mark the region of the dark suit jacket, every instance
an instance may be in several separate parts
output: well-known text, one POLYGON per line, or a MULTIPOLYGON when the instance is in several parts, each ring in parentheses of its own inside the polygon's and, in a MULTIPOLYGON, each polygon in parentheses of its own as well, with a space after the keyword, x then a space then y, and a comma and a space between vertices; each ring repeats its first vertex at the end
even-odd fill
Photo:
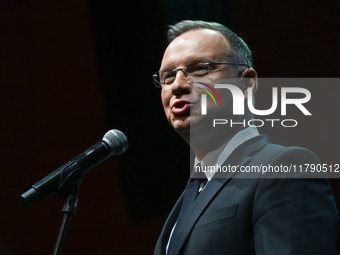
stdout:
MULTIPOLYGON (((338 222, 338 216, 332 192, 327 178, 277 178, 271 179, 263 178, 262 174, 258 174, 258 178, 246 178, 247 174, 237 173, 223 178, 213 178, 197 198, 191 210, 183 221, 170 255, 180 254, 197 255, 219 255, 268 254, 280 255, 295 254, 322 255, 335 254, 335 244, 338 222)), ((320 162, 316 156, 306 149, 295 147, 287 147, 271 144, 269 139, 265 134, 247 141, 236 149, 226 161, 224 165, 240 166, 265 165, 283 165, 312 163, 319 164, 320 162)), ((167 218, 155 248, 154 255, 164 255, 170 232, 177 219, 182 200, 183 193, 167 218)))

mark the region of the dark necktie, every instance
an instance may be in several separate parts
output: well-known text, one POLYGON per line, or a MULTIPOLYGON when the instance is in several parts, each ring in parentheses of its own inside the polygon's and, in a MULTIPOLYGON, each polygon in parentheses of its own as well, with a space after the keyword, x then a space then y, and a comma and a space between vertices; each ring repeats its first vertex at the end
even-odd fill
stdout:
POLYGON ((178 231, 185 217, 191 208, 199 193, 199 188, 201 183, 207 179, 205 178, 190 178, 188 182, 185 190, 183 199, 175 228, 172 234, 168 249, 168 254, 169 254, 178 233, 178 231))

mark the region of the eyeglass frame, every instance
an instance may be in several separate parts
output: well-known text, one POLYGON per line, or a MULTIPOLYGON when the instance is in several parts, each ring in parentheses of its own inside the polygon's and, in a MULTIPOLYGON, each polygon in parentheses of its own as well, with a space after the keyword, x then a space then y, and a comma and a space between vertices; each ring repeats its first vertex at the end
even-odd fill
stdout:
MULTIPOLYGON (((196 62, 187 64, 187 66, 193 64, 200 64, 200 63, 208 66, 208 74, 210 74, 210 65, 232 65, 237 66, 235 65, 247 66, 247 68, 251 68, 251 66, 247 64, 239 63, 218 63, 198 62, 194 63, 196 62)), ((167 85, 164 82, 163 86, 160 80, 160 78, 159 71, 157 71, 153 74, 152 78, 153 77, 155 87, 160 88, 164 88, 162 87, 167 85)), ((186 77, 188 77, 188 72, 187 72, 183 70, 188 68, 186 67, 178 67, 180 68, 173 69, 172 72, 175 72, 177 76, 177 73, 180 69, 186 77)), ((169 85, 171 85, 170 83, 169 85)))

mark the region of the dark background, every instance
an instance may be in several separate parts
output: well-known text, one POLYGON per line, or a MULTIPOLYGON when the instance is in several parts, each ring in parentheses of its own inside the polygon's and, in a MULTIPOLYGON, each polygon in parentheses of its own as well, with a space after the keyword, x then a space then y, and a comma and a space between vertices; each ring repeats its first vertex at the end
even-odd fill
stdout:
MULTIPOLYGON (((200 19, 224 23, 241 36, 250 46, 254 54, 254 65, 260 77, 339 77, 340 5, 338 0, 298 1, 241 0, 219 1, 110 1, 106 0, 32 1, 9 0, 0 2, 0 70, 1 134, 0 152, 1 162, 0 185, 0 254, 52 254, 62 218, 61 209, 64 202, 57 195, 26 208, 20 201, 20 195, 34 183, 101 139, 107 130, 114 128, 124 131, 129 140, 130 147, 125 154, 109 160, 87 174, 80 189, 80 202, 77 216, 73 219, 63 254, 151 254, 166 215, 183 189, 189 173, 189 148, 169 126, 164 116, 160 100, 160 90, 153 87, 152 75, 159 67, 164 49, 166 25, 185 19, 200 19)), ((324 163, 339 163, 339 122, 337 113, 339 89, 335 86, 331 89, 320 86, 312 96, 323 95, 321 105, 328 122, 315 122, 314 126, 287 132, 268 130, 274 142, 305 147, 315 152, 324 163)), ((331 182, 338 206, 340 202, 340 181, 332 178, 331 182)))

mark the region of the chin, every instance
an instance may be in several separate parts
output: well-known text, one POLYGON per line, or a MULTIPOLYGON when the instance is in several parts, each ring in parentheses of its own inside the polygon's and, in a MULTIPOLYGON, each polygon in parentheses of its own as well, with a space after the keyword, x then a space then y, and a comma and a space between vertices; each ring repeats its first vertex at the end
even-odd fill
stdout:
POLYGON ((176 132, 179 133, 185 133, 190 132, 190 117, 186 117, 186 118, 177 119, 173 119, 170 121, 171 125, 176 132))

